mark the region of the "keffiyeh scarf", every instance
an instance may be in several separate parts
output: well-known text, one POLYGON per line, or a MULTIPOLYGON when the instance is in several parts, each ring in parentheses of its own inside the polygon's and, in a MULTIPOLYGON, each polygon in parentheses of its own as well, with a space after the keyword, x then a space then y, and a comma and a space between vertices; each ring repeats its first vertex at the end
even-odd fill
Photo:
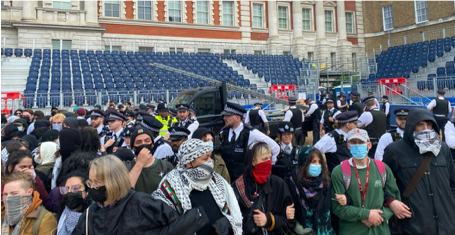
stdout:
POLYGON ((25 215, 30 206, 32 202, 32 197, 30 196, 16 195, 18 196, 11 196, 4 198, 5 202, 4 204, 6 212, 5 213, 5 217, 3 218, 3 222, 1 232, 2 235, 9 235, 10 226, 15 226, 12 235, 20 235, 21 226, 23 222, 25 215))
POLYGON ((65 208, 61 216, 58 224, 58 228, 57 235, 70 235, 73 231, 78 222, 79 218, 82 214, 81 212, 76 212, 72 211, 66 207, 65 208))
POLYGON ((436 131, 431 129, 431 130, 418 131, 414 131, 413 135, 415 144, 418 146, 420 154, 425 154, 423 153, 432 152, 436 157, 439 153, 441 148, 441 142, 439 136, 440 135, 436 133, 436 131))

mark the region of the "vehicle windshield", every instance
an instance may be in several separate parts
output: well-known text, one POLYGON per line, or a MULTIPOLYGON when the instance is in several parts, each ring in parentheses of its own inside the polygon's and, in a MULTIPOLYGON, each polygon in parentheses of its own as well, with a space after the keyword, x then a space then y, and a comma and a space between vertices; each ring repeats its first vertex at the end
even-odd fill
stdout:
POLYGON ((197 90, 188 90, 183 92, 176 98, 170 103, 168 107, 171 108, 175 108, 177 104, 188 104, 190 100, 194 95, 197 90))

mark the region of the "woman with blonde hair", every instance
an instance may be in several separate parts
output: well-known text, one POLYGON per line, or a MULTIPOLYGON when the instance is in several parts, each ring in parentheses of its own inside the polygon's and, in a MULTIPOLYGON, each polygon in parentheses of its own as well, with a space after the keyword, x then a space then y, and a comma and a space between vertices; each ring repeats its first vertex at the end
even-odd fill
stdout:
POLYGON ((90 164, 89 179, 86 183, 88 187, 88 192, 90 196, 96 203, 88 208, 79 219, 78 223, 73 231, 72 235, 85 234, 173 234, 193 234, 206 224, 208 219, 204 216, 205 214, 197 209, 193 209, 181 217, 177 212, 160 201, 154 200, 150 195, 135 191, 131 188, 128 171, 124 163, 115 156, 111 155, 107 155, 93 160, 90 164))
POLYGON ((289 233, 291 228, 295 226, 294 213, 292 213, 293 202, 289 189, 284 180, 277 176, 271 174, 272 164, 271 162, 272 150, 266 142, 253 142, 248 147, 245 159, 245 169, 244 174, 234 181, 232 185, 242 213, 243 219, 243 230, 245 235, 258 235, 262 234, 277 235, 284 235, 289 233), (287 216, 287 208, 290 212, 287 216))

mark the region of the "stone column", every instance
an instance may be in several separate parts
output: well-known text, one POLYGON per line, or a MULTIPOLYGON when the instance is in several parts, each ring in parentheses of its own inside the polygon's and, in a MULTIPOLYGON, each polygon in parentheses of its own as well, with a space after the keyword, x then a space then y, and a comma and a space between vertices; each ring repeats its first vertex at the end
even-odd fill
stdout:
POLYGON ((86 24, 89 25, 98 25, 98 2, 96 1, 84 1, 85 5, 84 5, 86 12, 86 24))
POLYGON ((302 9, 300 1, 292 1, 293 16, 292 21, 293 19, 293 46, 292 44, 294 55, 297 55, 296 51, 297 52, 298 52, 300 59, 304 57, 304 54, 306 46, 305 47, 306 42, 303 39, 303 35, 302 30, 303 32, 302 13, 302 9))
POLYGON ((25 1, 23 2, 22 17, 22 21, 28 22, 32 22, 36 21, 36 13, 37 1, 25 1))
POLYGON ((276 1, 269 1, 267 2, 268 6, 268 23, 269 37, 278 37, 278 20, 277 9, 277 5, 276 1))
POLYGON ((337 1, 337 14, 338 32, 338 40, 347 40, 346 31, 346 26, 345 7, 345 2, 343 1, 337 1))
POLYGON ((317 1, 315 2, 316 24, 316 40, 326 39, 325 38, 325 16, 324 12, 323 1, 317 1))

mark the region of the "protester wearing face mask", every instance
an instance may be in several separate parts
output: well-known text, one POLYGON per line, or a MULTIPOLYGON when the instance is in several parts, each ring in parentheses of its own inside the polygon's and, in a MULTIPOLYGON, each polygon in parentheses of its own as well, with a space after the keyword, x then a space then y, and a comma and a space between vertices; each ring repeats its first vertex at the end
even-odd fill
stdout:
POLYGON ((71 235, 71 234, 78 222, 79 218, 82 214, 88 207, 91 204, 87 197, 88 196, 87 187, 85 183, 88 178, 87 172, 81 171, 76 171, 69 175, 66 181, 64 186, 59 187, 59 191, 62 196, 62 210, 60 214, 59 219, 57 230, 57 235, 71 235))
POLYGON ((9 175, 15 172, 26 172, 32 176, 35 181, 34 188, 38 192, 40 197, 43 201, 47 198, 48 194, 45 188, 43 183, 40 178, 36 176, 34 169, 33 162, 33 158, 29 150, 19 150, 11 152, 6 163, 6 170, 4 174, 9 175))
POLYGON ((27 121, 25 119, 19 118, 20 119, 16 119, 13 123, 17 128, 20 131, 26 132, 28 127, 27 121))
POLYGON ((418 108, 414 108, 409 111, 405 128, 402 140, 390 144, 385 150, 383 162, 389 165, 394 174, 398 186, 403 197, 403 201, 412 211, 413 215, 411 219, 405 219, 401 221, 401 229, 404 234, 455 234, 455 223, 453 223, 453 211, 455 211, 455 198, 453 192, 455 192, 455 171, 452 157, 449 148, 446 143, 440 141, 439 128, 433 116, 428 110, 418 108), (421 172, 416 179, 416 187, 410 188, 411 183, 416 176, 419 168, 423 163, 425 168, 421 172))
POLYGON ((241 214, 237 200, 231 187, 221 176, 213 171, 214 163, 211 157, 212 152, 208 143, 198 139, 192 139, 185 142, 180 146, 178 155, 179 161, 177 168, 164 177, 160 184, 159 189, 152 194, 154 198, 161 200, 181 214, 184 214, 193 208, 202 207, 207 214, 209 220, 208 224, 196 232, 197 235, 226 234, 242 234, 242 227, 241 214))
POLYGON ((226 167, 226 165, 220 154, 216 154, 214 150, 214 142, 215 140, 213 131, 210 130, 206 128, 199 128, 193 133, 192 138, 199 139, 210 144, 210 149, 212 152, 211 158, 213 159, 214 163, 214 172, 218 173, 220 175, 230 184, 230 178, 229 173, 226 167))
POLYGON ((44 142, 39 146, 36 154, 34 158, 36 163, 35 171, 42 181, 47 191, 50 191, 51 189, 52 173, 55 162, 55 152, 57 151, 55 142, 44 142))
POLYGON ((129 174, 132 188, 139 192, 143 192, 150 194, 158 188, 159 183, 163 177, 165 175, 173 169, 173 166, 164 159, 157 159, 153 157, 152 151, 154 144, 152 132, 145 128, 140 128, 131 134, 131 141, 130 145, 136 156, 136 161, 132 163, 134 164, 129 174))
POLYGON ((171 127, 169 130, 169 138, 173 152, 173 154, 169 156, 166 157, 166 160, 172 164, 175 168, 177 166, 179 157, 178 156, 178 151, 180 147, 184 142, 188 140, 188 138, 191 134, 191 133, 187 128, 183 127, 171 127))
POLYGON ((294 169, 291 173, 286 176, 285 180, 288 185, 295 204, 293 207, 288 209, 288 213, 295 210, 296 226, 293 230, 295 234, 309 234, 311 229, 313 235, 332 235, 336 234, 331 225, 331 215, 330 208, 331 204, 330 189, 330 180, 329 173, 326 162, 320 151, 308 145, 301 148, 298 160, 298 168, 294 169))
POLYGON ((54 216, 43 207, 41 205, 42 201, 38 192, 34 190, 34 185, 33 178, 27 172, 15 172, 2 179, 2 184, 4 184, 3 192, 2 211, 2 234, 10 234, 14 235, 25 234, 54 234, 57 226, 57 222, 54 216))
POLYGON ((66 116, 60 113, 56 114, 52 117, 52 129, 57 129, 55 130, 61 131, 63 127, 63 122, 65 118, 66 120, 66 116))
POLYGON ((90 163, 89 180, 85 181, 88 188, 88 194, 96 203, 90 206, 82 215, 79 219, 78 223, 73 231, 72 235, 101 234, 180 234, 186 235, 193 234, 207 223, 205 212, 200 209, 193 209, 182 215, 159 200, 155 200, 151 195, 136 191, 131 189, 130 181, 126 167, 116 156, 110 155, 99 157, 90 163))
POLYGON ((283 179, 271 174, 272 164, 272 150, 268 144, 264 142, 253 142, 248 146, 245 159, 245 171, 239 178, 232 183, 237 200, 238 200, 243 219, 243 230, 245 234, 255 234, 253 235, 266 234, 274 235, 277 234, 288 234, 295 225, 294 214, 286 215, 286 207, 291 208, 293 204, 291 195, 288 187, 283 179))
POLYGON ((331 208, 333 213, 340 218, 339 227, 340 225, 339 234, 365 235, 382 234, 386 235, 390 233, 388 221, 394 213, 387 205, 385 201, 384 191, 387 191, 395 201, 400 199, 400 194, 392 172, 389 167, 379 160, 373 160, 368 157, 368 152, 372 146, 367 131, 358 128, 349 131, 347 139, 349 149, 352 156, 351 158, 342 162, 339 166, 335 167, 331 175, 331 197, 335 199, 331 203, 331 208), (338 195, 349 194, 352 200, 352 204, 348 206, 343 206, 337 201, 338 195))

